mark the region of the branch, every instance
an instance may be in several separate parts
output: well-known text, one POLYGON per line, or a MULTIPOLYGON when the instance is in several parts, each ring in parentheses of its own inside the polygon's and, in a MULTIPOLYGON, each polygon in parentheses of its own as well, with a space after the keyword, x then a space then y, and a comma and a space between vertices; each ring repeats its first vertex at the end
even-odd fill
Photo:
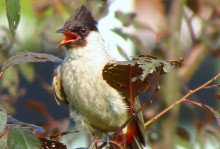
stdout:
POLYGON ((168 107, 152 118, 143 125, 146 127, 152 123, 163 115, 169 111, 174 107, 180 103, 185 101, 187 97, 188 98, 189 97, 200 90, 203 89, 213 82, 220 77, 220 73, 217 74, 217 75, 208 81, 197 88, 193 90, 191 90, 184 96, 168 107))

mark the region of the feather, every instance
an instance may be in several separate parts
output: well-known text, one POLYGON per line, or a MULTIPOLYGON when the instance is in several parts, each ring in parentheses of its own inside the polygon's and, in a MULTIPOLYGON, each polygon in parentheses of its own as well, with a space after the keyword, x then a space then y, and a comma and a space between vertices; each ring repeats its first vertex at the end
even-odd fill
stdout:
POLYGON ((55 71, 53 79, 53 83, 52 83, 54 95, 55 98, 57 103, 60 105, 60 102, 64 103, 67 107, 68 103, 67 98, 62 86, 61 75, 60 71, 61 67, 60 64, 55 71))

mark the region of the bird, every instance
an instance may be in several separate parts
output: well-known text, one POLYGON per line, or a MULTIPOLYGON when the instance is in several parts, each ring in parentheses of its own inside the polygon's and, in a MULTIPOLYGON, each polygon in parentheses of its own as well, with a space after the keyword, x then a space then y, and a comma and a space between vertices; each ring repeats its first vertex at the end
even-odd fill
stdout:
POLYGON ((70 117, 75 121, 76 125, 79 130, 85 131, 98 138, 109 135, 110 140, 114 138, 116 142, 124 142, 123 148, 130 149, 142 149, 146 144, 144 134, 144 118, 141 110, 141 105, 138 99, 138 94, 146 90, 149 86, 149 82, 145 78, 139 79, 141 76, 146 75, 142 69, 136 64, 132 65, 119 62, 108 54, 106 45, 97 27, 97 22, 92 15, 92 13, 83 5, 78 7, 74 14, 67 20, 62 28, 56 31, 58 33, 62 33, 65 37, 58 46, 66 46, 66 54, 63 61, 55 70, 52 84, 55 98, 58 103, 64 103, 68 108, 70 112, 70 117), (132 81, 129 75, 131 68, 134 70, 132 81), (133 88, 129 91, 129 82, 134 84, 133 88), (122 84, 127 81, 127 84, 122 84))

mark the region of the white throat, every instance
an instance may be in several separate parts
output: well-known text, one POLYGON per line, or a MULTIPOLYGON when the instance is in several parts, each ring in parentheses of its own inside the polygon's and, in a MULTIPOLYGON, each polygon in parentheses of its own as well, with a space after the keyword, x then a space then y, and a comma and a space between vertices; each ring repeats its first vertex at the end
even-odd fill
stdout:
POLYGON ((65 59, 71 58, 75 59, 76 58, 82 57, 99 58, 108 58, 109 56, 106 51, 106 49, 104 41, 101 36, 99 32, 97 31, 91 31, 87 37, 86 38, 86 46, 74 48, 75 49, 69 49, 66 53, 66 57, 65 59))

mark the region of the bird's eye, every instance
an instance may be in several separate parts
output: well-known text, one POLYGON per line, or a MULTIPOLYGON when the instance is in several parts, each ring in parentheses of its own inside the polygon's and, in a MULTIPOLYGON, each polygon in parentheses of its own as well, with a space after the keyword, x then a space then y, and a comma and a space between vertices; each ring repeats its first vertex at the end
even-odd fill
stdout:
POLYGON ((85 27, 81 27, 80 30, 81 33, 84 34, 88 31, 87 30, 85 27))

